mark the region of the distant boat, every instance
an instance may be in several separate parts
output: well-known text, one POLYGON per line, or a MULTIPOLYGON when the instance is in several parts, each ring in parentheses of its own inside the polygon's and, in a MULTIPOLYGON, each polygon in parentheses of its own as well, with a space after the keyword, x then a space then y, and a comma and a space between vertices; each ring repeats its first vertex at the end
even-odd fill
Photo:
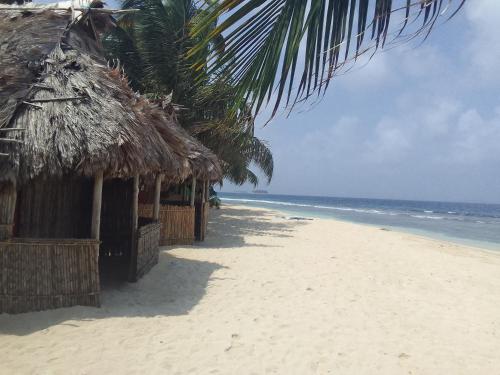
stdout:
POLYGON ((251 193, 258 194, 268 194, 268 191, 264 190, 253 190, 253 192, 251 193))

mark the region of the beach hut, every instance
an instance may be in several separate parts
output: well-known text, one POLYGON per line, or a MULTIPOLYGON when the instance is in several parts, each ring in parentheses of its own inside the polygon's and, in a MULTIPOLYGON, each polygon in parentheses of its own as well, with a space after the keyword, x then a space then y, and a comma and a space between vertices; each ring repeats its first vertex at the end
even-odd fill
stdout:
POLYGON ((153 178, 158 181, 161 174, 175 174, 182 170, 182 162, 157 130, 150 104, 131 90, 119 69, 111 69, 100 55, 99 34, 110 21, 109 14, 87 10, 74 21, 70 10, 26 9, 0 8, 0 304, 0 312, 14 313, 76 305, 100 306, 100 278, 111 273, 122 279, 134 281, 148 271, 158 260, 159 224, 151 219, 139 218, 138 197, 141 179, 153 178))
POLYGON ((208 200, 209 184, 222 180, 222 170, 217 157, 197 140, 186 132, 177 122, 170 103, 163 103, 162 108, 169 107, 164 113, 164 121, 156 121, 157 129, 167 143, 171 142, 179 145, 177 152, 184 164, 182 173, 178 173, 174 176, 165 176, 161 182, 157 181, 155 188, 146 187, 140 196, 140 211, 142 216, 158 219, 161 225, 160 245, 171 245, 178 244, 191 245, 195 240, 200 241, 204 240, 207 226, 209 209, 208 200), (154 210, 152 202, 155 195, 154 190, 161 195, 161 205, 157 211, 154 210), (175 179, 176 176, 183 176, 183 179, 175 179))

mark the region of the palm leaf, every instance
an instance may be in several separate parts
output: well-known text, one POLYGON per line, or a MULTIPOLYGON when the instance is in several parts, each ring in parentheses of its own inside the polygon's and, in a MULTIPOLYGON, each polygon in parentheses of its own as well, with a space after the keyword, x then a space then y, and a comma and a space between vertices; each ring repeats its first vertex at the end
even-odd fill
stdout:
POLYGON ((430 33, 439 17, 455 5, 453 16, 463 5, 466 0, 415 0, 411 1, 375 0, 224 0, 208 3, 192 28, 192 37, 204 36, 187 54, 188 58, 195 58, 210 43, 217 45, 219 36, 224 35, 224 49, 211 52, 210 56, 195 60, 193 67, 205 75, 218 77, 221 73, 232 78, 230 83, 237 87, 236 108, 248 104, 257 114, 265 103, 274 102, 272 117, 276 114, 285 98, 287 106, 306 99, 315 93, 324 93, 335 73, 349 62, 368 52, 372 53, 394 39, 410 40, 420 35, 426 37, 430 33), (391 15, 397 11, 404 12, 404 21, 391 32, 391 15), (206 31, 219 18, 224 19, 216 28, 206 31))

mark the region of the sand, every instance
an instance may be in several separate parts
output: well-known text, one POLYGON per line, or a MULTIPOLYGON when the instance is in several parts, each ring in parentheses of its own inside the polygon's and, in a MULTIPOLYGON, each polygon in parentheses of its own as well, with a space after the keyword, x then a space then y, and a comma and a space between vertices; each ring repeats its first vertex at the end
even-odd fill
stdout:
POLYGON ((105 287, 102 297, 103 305, 100 309, 80 307, 12 316, 0 314, 0 374, 460 374, 500 374, 500 256, 495 253, 378 228, 330 220, 316 219, 312 221, 289 220, 282 214, 268 210, 226 206, 212 213, 207 241, 195 247, 162 248, 160 263, 137 284, 119 284, 105 287))

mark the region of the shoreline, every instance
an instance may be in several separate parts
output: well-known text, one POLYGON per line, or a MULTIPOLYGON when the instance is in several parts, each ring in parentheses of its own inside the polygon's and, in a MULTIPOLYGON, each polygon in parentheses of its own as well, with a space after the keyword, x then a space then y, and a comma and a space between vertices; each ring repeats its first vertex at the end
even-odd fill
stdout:
MULTIPOLYGON (((300 212, 300 210, 296 210, 279 207, 271 207, 264 205, 259 205, 259 201, 253 201, 249 204, 245 203, 239 203, 237 198, 229 198, 221 197, 221 201, 224 205, 273 210, 288 215, 301 215, 305 217, 323 220, 331 220, 375 227, 381 227, 390 228, 390 230, 409 234, 439 241, 447 242, 452 244, 474 248, 482 250, 500 253, 500 243, 495 242, 458 237, 428 230, 402 226, 392 225, 387 225, 353 220, 332 215, 320 214, 315 215, 311 213, 300 212)), ((270 200, 268 205, 274 205, 270 200)), ((292 203, 290 206, 294 206, 292 203)))
MULTIPOLYGON (((500 258, 500 249, 496 250, 473 245, 465 243, 456 242, 451 240, 438 238, 413 232, 410 230, 406 231, 404 227, 385 226, 369 223, 363 223, 340 218, 326 217, 316 217, 312 216, 308 217, 304 216, 307 221, 311 220, 324 221, 331 221, 334 223, 341 223, 349 225, 358 226, 362 228, 371 228, 377 230, 390 232, 401 235, 406 235, 420 240, 429 242, 438 245, 445 245, 449 247, 455 247, 461 250, 476 252, 484 252, 485 254, 500 258)), ((285 216, 288 214, 286 210, 274 209, 266 207, 262 207, 223 203, 223 207, 233 208, 237 209, 262 210, 278 215, 285 215, 283 219, 290 220, 296 220, 294 219, 289 219, 296 216, 285 216)), ((296 221, 301 221, 300 219, 296 221)))
POLYGON ((15 315, 0 314, 0 337, 2 370, 8 374, 107 374, 134 375, 139 373, 158 374, 215 374, 220 375, 289 374, 306 375, 341 374, 451 374, 464 375, 497 373, 500 368, 500 323, 500 256, 496 253, 360 224, 327 219, 289 220, 276 210, 224 205, 220 210, 211 210, 206 241, 192 246, 162 247, 159 262, 150 273, 136 283, 117 283, 103 286, 102 308, 78 307, 15 315))

